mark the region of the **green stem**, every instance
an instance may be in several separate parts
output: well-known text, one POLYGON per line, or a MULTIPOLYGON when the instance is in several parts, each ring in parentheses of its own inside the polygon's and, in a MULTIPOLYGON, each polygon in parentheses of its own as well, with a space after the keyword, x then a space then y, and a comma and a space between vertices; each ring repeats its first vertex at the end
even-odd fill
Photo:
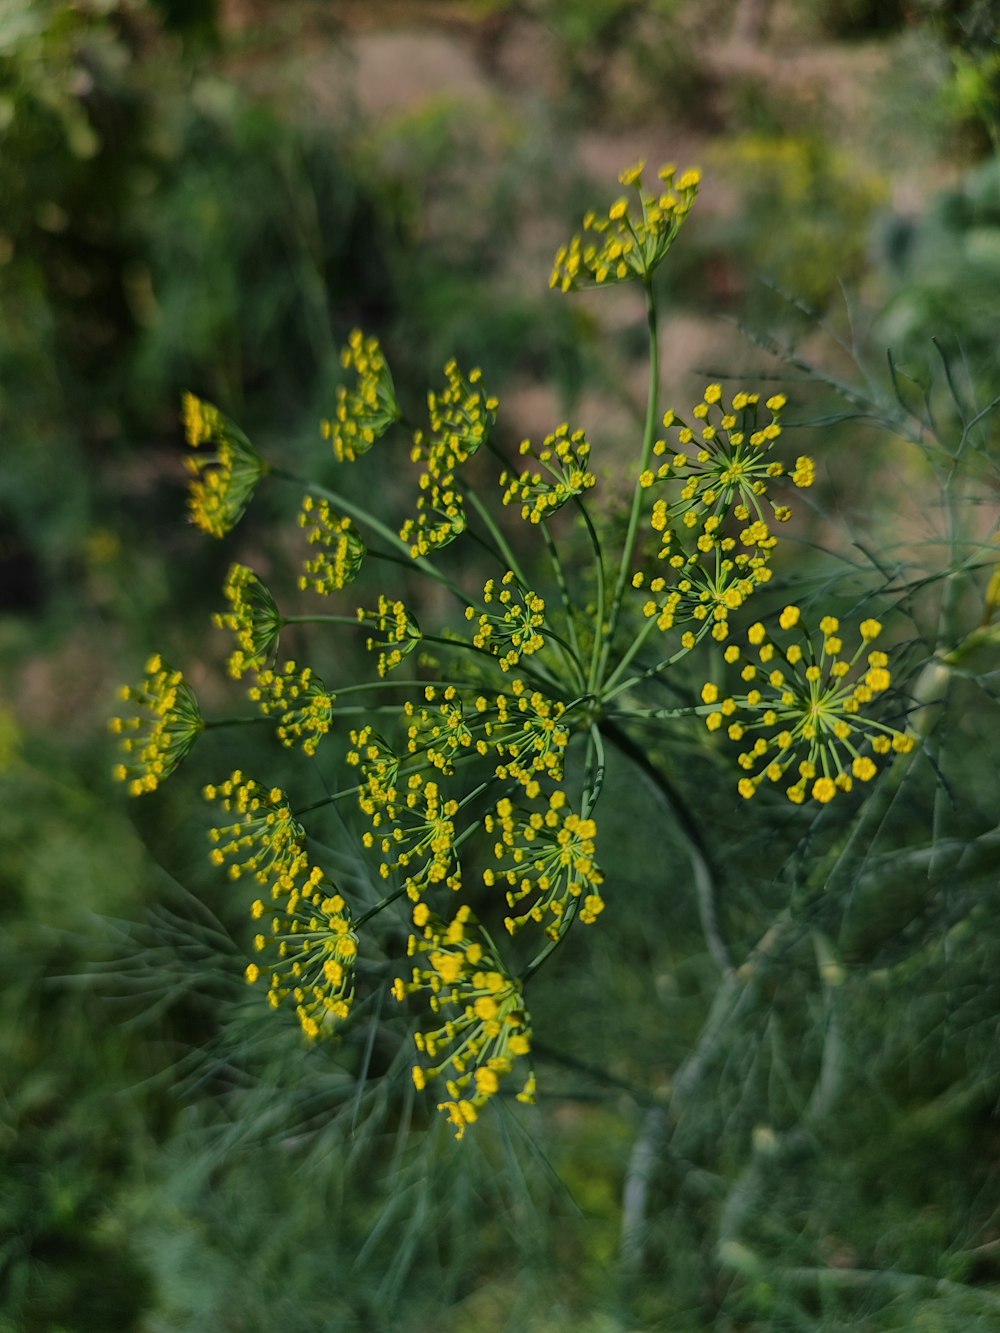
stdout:
POLYGON ((603 554, 600 540, 588 510, 579 497, 574 497, 574 501, 584 520, 594 553, 597 589, 597 602, 594 639, 587 683, 587 692, 592 696, 596 693, 598 676, 600 669, 606 601, 606 579, 603 554))
POLYGON ((405 885, 385 896, 352 923, 352 929, 357 931, 376 915, 406 894, 406 889, 405 885))
POLYGON ((356 616, 345 616, 333 614, 308 614, 304 615, 281 616, 282 626, 300 624, 323 623, 331 623, 348 624, 357 627, 364 627, 365 623, 356 616))
POLYGON ((497 550, 522 585, 527 588, 529 584, 515 554, 504 535, 486 506, 473 488, 466 484, 465 492, 496 546, 497 550))
POLYGON ((609 679, 602 696, 603 703, 610 703, 614 698, 668 667, 673 665, 687 655, 693 649, 681 648, 672 656, 657 663, 653 666, 617 685, 612 689, 607 688, 616 681, 622 666, 627 665, 629 659, 634 655, 631 651, 609 679))
POLYGON ((203 721, 203 731, 212 730, 232 726, 245 725, 273 721, 268 717, 261 715, 255 715, 246 717, 236 717, 203 721))
MULTIPOLYGON (((658 410, 659 388, 659 342, 655 299, 651 284, 647 281, 645 285, 650 362, 647 407, 640 463, 633 496, 628 525, 598 668, 595 689, 603 679, 620 613, 636 544, 644 494, 640 481, 641 474, 648 470, 652 455, 658 410)), ((603 628, 598 625, 599 638, 603 628)))
POLYGON ((581 817, 588 818, 600 799, 606 771, 606 763, 603 742, 597 723, 592 723, 589 730, 588 761, 588 790, 584 793, 581 803, 581 817))
POLYGON ((436 689, 440 688, 445 689, 451 686, 463 689, 469 682, 461 681, 396 680, 386 678, 347 686, 340 689, 331 690, 330 694, 337 700, 347 695, 360 693, 372 689, 403 688, 417 688, 424 689, 430 684, 436 689))
POLYGON ((566 618, 569 636, 574 655, 579 661, 580 657, 580 646, 577 632, 573 607, 570 597, 565 571, 558 549, 546 522, 543 521, 540 525, 547 549, 566 618))

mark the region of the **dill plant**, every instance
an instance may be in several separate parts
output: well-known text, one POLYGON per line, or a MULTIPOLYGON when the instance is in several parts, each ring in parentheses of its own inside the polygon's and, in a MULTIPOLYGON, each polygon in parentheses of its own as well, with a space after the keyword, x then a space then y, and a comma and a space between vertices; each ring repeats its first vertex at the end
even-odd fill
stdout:
MULTIPOLYGON (((302 561, 298 592, 315 600, 315 610, 288 612, 252 568, 232 565, 217 623, 233 635, 227 671, 248 694, 283 745, 309 758, 337 746, 347 777, 324 799, 304 805, 260 774, 239 770, 204 790, 219 811, 210 856, 233 879, 254 881, 255 954, 245 974, 274 1007, 293 1006, 306 1039, 319 1040, 348 1022, 356 994, 374 973, 399 1003, 421 1013, 411 1071, 417 1089, 438 1088, 439 1106, 461 1138, 501 1090, 534 1100, 530 979, 543 967, 558 966, 558 947, 570 930, 601 929, 608 885, 601 867, 600 809, 609 746, 657 782, 644 729, 666 719, 736 746, 733 781, 741 797, 824 805, 875 779, 882 764, 913 749, 914 735, 899 727, 887 654, 873 646, 883 627, 873 615, 851 625, 828 613, 813 620, 791 601, 770 624, 753 616, 753 598, 771 580, 773 553, 797 491, 813 484, 814 464, 782 444, 784 396, 709 384, 689 413, 663 404, 655 279, 697 198, 699 172, 663 168, 650 185, 641 163, 621 174, 622 194, 557 253, 551 283, 563 292, 637 282, 646 296, 649 384, 644 428, 630 465, 631 493, 624 516, 601 517, 590 501, 602 471, 585 431, 565 421, 509 459, 495 437, 499 403, 478 371, 451 360, 427 398, 427 424, 407 420, 378 337, 357 329, 341 353, 346 381, 322 430, 339 467, 368 471, 370 493, 377 493, 383 441, 392 431, 409 432, 414 478, 410 511, 396 518, 273 464, 215 406, 185 397, 191 521, 217 539, 233 530, 264 481, 301 489, 302 561), (360 848, 379 892, 355 892, 316 857, 313 841, 342 802, 358 811, 360 848), (360 638, 371 658, 363 679, 341 678, 337 648, 306 664, 280 655, 283 630, 306 622, 360 638), (705 659, 700 691, 666 709, 659 689, 686 657, 705 659), (402 906, 409 917, 404 953, 389 970, 362 971, 365 954, 393 948, 402 906), (436 590, 434 629, 420 622, 408 593, 417 577, 436 590), (495 460, 496 492, 484 494, 469 473, 475 455, 495 460), (375 569, 377 591, 357 607, 351 585, 375 569), (489 926, 500 902, 507 936, 489 926), (475 577, 481 560, 492 568, 484 584, 475 577), (721 652, 725 675, 709 669, 721 652)), ((125 751, 117 772, 135 796, 153 791, 180 764, 202 732, 240 719, 205 719, 185 677, 156 656, 142 684, 122 691, 131 708, 112 722, 125 751)), ((703 915, 710 944, 730 979, 733 967, 708 905, 703 915)))

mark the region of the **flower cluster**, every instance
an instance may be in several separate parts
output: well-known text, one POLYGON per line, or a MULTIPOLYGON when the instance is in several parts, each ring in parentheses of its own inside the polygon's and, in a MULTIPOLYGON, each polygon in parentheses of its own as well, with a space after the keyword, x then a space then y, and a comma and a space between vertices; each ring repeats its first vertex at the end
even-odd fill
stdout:
POLYGON ((233 821, 210 830, 210 839, 213 844, 211 859, 217 866, 228 865, 228 876, 235 881, 251 874, 259 884, 269 887, 273 898, 291 895, 310 874, 308 857, 305 850, 305 832, 293 813, 285 791, 277 787, 268 789, 237 770, 221 784, 205 786, 203 793, 206 800, 218 802, 233 821))
MULTIPOLYGON (((483 600, 488 606, 497 603, 501 609, 494 613, 487 611, 478 615, 478 625, 472 640, 475 647, 494 653, 498 658, 500 668, 507 673, 523 657, 537 652, 545 646, 544 636, 539 632, 545 621, 545 602, 539 595, 521 587, 513 572, 508 569, 498 582, 493 579, 488 580, 484 588, 483 600)), ((471 621, 476 617, 475 607, 469 606, 466 610, 466 618, 471 621)))
POLYGON ((205 726, 195 695, 180 673, 166 666, 159 655, 153 655, 146 664, 146 678, 139 687, 122 686, 119 693, 122 700, 133 704, 138 712, 126 718, 114 717, 109 724, 111 731, 118 736, 125 759, 113 771, 117 779, 127 783, 130 794, 135 796, 154 791, 177 767, 187 755, 205 726))
POLYGON ((378 773, 370 772, 360 798, 361 809, 370 817, 374 831, 363 834, 363 845, 381 851, 380 875, 386 879, 395 870, 402 869, 405 874, 405 886, 410 898, 417 899, 430 887, 442 884, 457 891, 461 886, 461 871, 454 854, 455 834, 454 818, 460 807, 455 799, 446 799, 437 781, 425 778, 421 771, 412 771, 402 787, 386 783, 378 773))
POLYGON ((477 367, 464 376, 453 359, 445 366, 446 386, 440 394, 428 392, 430 434, 416 432, 411 459, 424 466, 419 481, 416 518, 407 519, 400 531, 400 538, 409 544, 413 557, 424 556, 449 544, 465 531, 467 524, 463 496, 456 486, 456 472, 485 442, 495 421, 498 399, 487 395, 481 387, 482 373, 477 367))
POLYGON ((550 794, 546 808, 528 811, 517 808, 509 798, 499 800, 495 815, 486 816, 485 829, 498 837, 493 852, 499 868, 484 871, 484 881, 488 886, 501 881, 509 886, 506 897, 510 908, 530 898, 530 905, 522 915, 507 918, 505 923, 511 934, 530 921, 541 923, 547 914, 554 919, 546 931, 555 939, 562 934, 566 912, 579 910, 580 920, 591 925, 605 906, 599 890, 604 878, 595 860, 596 823, 569 808, 565 791, 559 787, 550 794))
POLYGON ((283 744, 290 747, 300 742, 306 755, 315 755, 321 741, 333 726, 333 709, 336 696, 327 690, 318 675, 308 666, 300 670, 294 661, 287 661, 280 672, 268 669, 257 672, 256 683, 247 690, 250 699, 259 704, 263 715, 277 718, 276 734, 283 744))
POLYGON ((588 469, 590 445, 583 430, 570 431, 568 423, 562 423, 546 438, 540 450, 536 451, 528 438, 521 443, 519 451, 522 456, 529 455, 541 466, 541 470, 527 469, 515 476, 502 472, 499 483, 506 488, 501 499, 504 505, 520 504, 522 518, 533 523, 540 523, 571 499, 596 485, 596 477, 588 469))
POLYGON ((883 629, 875 618, 861 622, 859 643, 850 657, 845 656, 838 619, 828 615, 819 622, 822 639, 818 654, 798 606, 787 606, 778 618, 783 635, 775 639, 760 621, 751 626, 746 637, 751 654, 732 643, 724 654, 730 664, 742 663, 740 678, 749 687, 744 694, 723 695, 716 684, 707 682, 702 692, 703 702, 710 707, 705 720, 710 731, 726 726, 730 740, 746 744, 738 762, 748 775, 739 781, 739 794, 751 799, 765 779, 779 784, 791 770, 794 779, 785 791, 789 799, 800 804, 809 795, 822 804, 851 789, 855 780, 869 782, 878 771, 869 749, 877 756, 910 751, 914 738, 863 715, 861 709, 887 690, 892 681, 885 652, 868 651, 862 675, 856 669, 865 650, 883 629))
MULTIPOLYGON (((761 546, 769 540, 762 503, 770 481, 786 474, 786 465, 770 456, 782 432, 780 413, 786 402, 784 395, 770 396, 765 405, 771 420, 758 426, 760 394, 739 392, 731 399, 731 410, 723 409, 721 385, 711 384, 691 414, 698 425, 689 427, 670 410, 663 417, 663 426, 676 431, 676 444, 672 449, 666 438, 655 441, 652 454, 665 460, 642 474, 640 484, 646 487, 675 478, 684 482, 679 498, 668 505, 660 500, 654 508, 654 528, 667 538, 679 525, 703 529, 707 520, 732 514, 737 521, 750 525, 740 537, 746 546, 761 546)), ((799 488, 811 485, 814 477, 813 461, 803 456, 798 459, 790 477, 799 488)), ((774 516, 780 523, 791 517, 788 507, 769 501, 774 516)))
POLYGON ((243 515, 261 478, 269 468, 240 429, 212 405, 188 393, 183 397, 183 418, 187 442, 194 450, 210 444, 215 446, 215 453, 187 457, 185 461, 191 476, 188 505, 192 521, 209 535, 221 538, 233 528, 243 515))
POLYGON ((272 596, 266 586, 250 568, 235 562, 229 569, 222 591, 230 605, 229 612, 215 614, 215 625, 233 632, 237 645, 227 661, 228 673, 235 679, 241 679, 248 670, 263 667, 276 653, 283 621, 272 596))
POLYGON ((381 678, 397 666, 415 649, 422 637, 419 625, 401 600, 392 600, 380 594, 376 609, 369 611, 359 607, 357 614, 358 623, 370 626, 375 632, 365 640, 368 651, 378 651, 377 671, 381 678))
POLYGON ((470 720, 468 709, 456 686, 447 686, 439 696, 434 686, 428 684, 425 688, 425 700, 434 707, 424 707, 407 700, 404 706, 404 714, 409 720, 406 749, 409 755, 422 757, 435 768, 447 775, 453 774, 455 758, 470 750, 474 743, 474 727, 479 719, 473 714, 470 720))
POLYGON ((351 462, 368 452, 376 441, 401 415, 391 375, 377 338, 365 336, 360 329, 354 329, 341 353, 343 369, 355 372, 356 383, 352 389, 342 385, 338 390, 335 417, 322 423, 323 436, 331 440, 335 455, 340 462, 351 462))
MULTIPOLYGON (((770 419, 759 423, 760 394, 736 392, 728 409, 723 406, 721 385, 710 384, 692 414, 698 429, 687 425, 670 410, 663 416, 663 425, 677 434, 673 446, 664 437, 653 442, 651 462, 663 460, 641 472, 639 484, 644 491, 669 485, 672 493, 654 500, 649 522, 660 543, 658 555, 664 570, 648 581, 642 570, 633 575, 632 587, 647 590, 642 613, 661 629, 683 628, 682 647, 691 648, 708 631, 720 642, 729 636, 729 618, 771 574, 769 563, 776 541, 766 517, 785 522, 791 510, 768 497, 769 483, 786 475, 785 464, 770 456, 781 433, 780 414, 786 399, 774 394, 765 404, 770 419)), ((799 487, 811 485, 815 471, 810 458, 799 457, 790 478, 799 487)))
POLYGON ((354 581, 360 571, 366 553, 365 544, 353 526, 349 517, 335 515, 327 500, 307 495, 303 501, 299 516, 299 525, 305 530, 309 545, 317 548, 312 558, 305 561, 299 584, 301 590, 312 590, 326 597, 354 581))
POLYGON ((548 777, 557 781, 562 780, 565 754, 570 737, 568 707, 562 700, 550 700, 538 690, 529 691, 521 678, 511 680, 511 694, 499 693, 491 703, 482 695, 475 700, 475 707, 484 719, 482 753, 491 746, 499 760, 495 774, 502 779, 512 777, 525 787, 529 796, 536 796, 540 790, 539 777, 548 777))
POLYGON ((604 218, 591 211, 583 220, 585 236, 577 235, 557 252, 550 285, 566 291, 584 286, 607 284, 637 278, 646 283, 667 254, 695 200, 701 179, 699 170, 688 170, 677 179, 674 166, 664 166, 658 173, 660 188, 653 193, 641 186, 645 163, 639 163, 620 174, 621 183, 635 192, 635 201, 624 195, 615 200, 604 218), (638 202, 638 213, 630 204, 638 202))
MULTIPOLYGON (((837 620, 827 615, 812 636, 798 607, 785 607, 773 636, 760 621, 737 643, 733 630, 749 598, 771 578, 776 532, 791 515, 782 491, 813 484, 813 461, 779 457, 785 398, 708 385, 686 422, 661 409, 655 360, 626 522, 601 524, 587 494, 597 485, 587 434, 563 421, 538 446, 523 440, 518 467, 506 464, 493 497, 473 491, 467 477, 491 454, 498 401, 483 388, 481 372, 446 364, 443 388, 428 393, 429 428, 414 435, 410 459, 419 466, 414 507, 391 518, 305 478, 299 521, 309 546, 297 588, 334 599, 360 575, 369 539, 380 568, 406 567, 405 581, 359 608, 334 605, 330 614, 283 614, 269 589, 247 565, 232 564, 224 588, 228 609, 214 619, 234 636, 229 675, 253 678, 249 693, 285 745, 312 755, 333 729, 334 707, 362 718, 341 749, 350 781, 324 762, 329 795, 297 809, 282 787, 269 788, 237 772, 204 793, 225 811, 211 834, 213 860, 235 880, 253 879, 254 956, 246 980, 265 983, 271 1004, 294 1007, 306 1038, 319 1038, 347 1018, 363 975, 356 972, 361 927, 377 934, 381 912, 412 910, 411 975, 394 981, 397 1000, 422 999, 436 1019, 416 1036, 415 1085, 443 1084, 441 1107, 461 1138, 531 1050, 531 1026, 522 989, 574 923, 593 924, 605 908, 595 815, 607 772, 606 747, 655 780, 657 755, 643 750, 644 727, 700 718, 741 746, 739 792, 751 798, 764 783, 781 784, 792 802, 823 802, 875 777, 878 759, 911 749, 912 738, 868 715, 891 684, 887 655, 872 648, 882 626, 865 619, 857 647, 846 653, 837 620), (387 883, 360 915, 350 887, 336 886, 308 853, 306 828, 336 801, 356 798, 362 817, 356 866, 387 883), (311 665, 275 662, 283 626, 310 622, 363 629, 370 654, 361 680, 344 675, 351 655, 333 653, 321 664, 329 689, 311 665), (681 687, 678 707, 662 707, 667 670, 705 639, 713 639, 741 682, 732 693, 709 681, 696 701, 681 687), (472 911, 476 899, 514 935, 542 936, 520 979, 472 911), (570 501, 580 518, 581 556, 559 544, 547 521, 570 501), (437 556, 469 529, 468 560, 437 556), (409 606, 445 621, 424 635, 409 606), (537 563, 518 544, 524 535, 545 542, 537 563), (436 595, 416 604, 411 584, 429 580, 436 595)), ((635 280, 645 289, 652 355, 658 348, 654 274, 698 194, 699 173, 663 168, 655 188, 645 189, 641 164, 622 174, 626 193, 557 254, 551 283, 563 290, 635 280)), ((180 762, 202 729, 260 718, 204 721, 185 681, 154 657, 143 686, 123 691, 138 715, 113 721, 127 758, 117 771, 135 795, 153 789, 180 762)), ((238 429, 213 407, 188 395, 183 410, 190 445, 216 449, 192 460, 191 512, 204 530, 221 537, 239 519, 267 466, 238 429)), ((340 462, 359 461, 402 416, 379 341, 355 330, 341 356, 349 378, 324 429, 340 462)), ((535 1078, 530 1073, 518 1097, 532 1100, 535 1078)), ((275 468, 270 476, 285 485, 297 479, 275 468)))
MULTIPOLYGON (((352 928, 348 906, 317 866, 312 868, 300 888, 293 889, 286 899, 276 904, 257 899, 251 909, 254 920, 269 919, 269 931, 256 934, 254 945, 269 971, 268 1000, 275 1009, 288 997, 292 998, 304 1035, 313 1040, 349 1016, 354 996, 354 972, 359 940, 352 928)), ((261 966, 256 961, 246 966, 246 981, 254 985, 262 976, 261 966)))
MULTIPOLYGON (((771 573, 763 557, 739 554, 734 557, 725 554, 727 539, 723 538, 709 545, 710 560, 705 560, 705 547, 685 555, 674 554, 668 569, 676 572, 671 580, 659 574, 648 582, 648 591, 655 595, 645 600, 641 613, 662 631, 685 626, 681 638, 682 647, 689 650, 708 632, 719 642, 729 637, 729 614, 739 609, 759 584, 769 580, 771 573)), ((640 571, 632 579, 633 588, 643 588, 646 576, 640 571)))
POLYGON ((345 759, 349 765, 359 768, 365 780, 374 777, 380 789, 388 789, 395 784, 398 774, 400 760, 384 737, 369 724, 358 730, 352 729, 349 734, 351 748, 346 752, 345 759))
MULTIPOLYGON (((443 1077, 449 1100, 439 1103, 461 1138, 520 1058, 530 1055, 531 1031, 519 981, 510 975, 467 905, 462 906, 451 921, 447 923, 420 902, 413 911, 414 932, 409 939, 408 954, 420 960, 413 968, 409 982, 397 977, 392 991, 399 1002, 415 992, 427 992, 431 1010, 446 1019, 437 1030, 416 1033, 417 1048, 432 1064, 413 1066, 413 1078, 418 1090, 443 1077)), ((534 1076, 530 1073, 517 1099, 531 1102, 534 1098, 534 1076)))

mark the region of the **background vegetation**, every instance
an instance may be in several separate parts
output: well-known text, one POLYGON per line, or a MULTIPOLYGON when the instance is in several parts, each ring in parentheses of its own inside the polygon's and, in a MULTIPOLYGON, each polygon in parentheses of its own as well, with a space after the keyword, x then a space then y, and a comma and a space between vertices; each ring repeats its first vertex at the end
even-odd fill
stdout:
POLYGON ((1000 1319, 998 791, 995 561, 1000 230, 1000 21, 992 0, 687 3, 683 0, 443 0, 435 5, 20 0, 0 12, 0 916, 0 1328, 11 1333, 308 1330, 989 1329, 1000 1319), (216 402, 277 455, 330 465, 316 429, 337 384, 336 349, 356 323, 379 333, 410 402, 453 352, 483 367, 511 442, 572 414, 599 443, 610 488, 631 443, 643 372, 628 299, 553 297, 546 287, 552 252, 623 166, 639 157, 703 165, 707 187, 668 266, 667 390, 683 409, 712 374, 782 386, 820 477, 775 582, 844 611, 875 599, 898 645, 900 702, 927 742, 864 803, 813 813, 740 804, 731 772, 702 736, 665 730, 649 739, 712 847, 726 935, 739 968, 720 974, 702 931, 687 829, 622 767, 600 809, 609 911, 531 990, 545 1093, 535 1111, 502 1106, 459 1146, 408 1087, 407 1052, 373 1004, 338 1047, 311 1051, 245 987, 246 903, 208 867, 197 786, 233 767, 224 739, 192 757, 190 778, 128 807, 109 779, 114 689, 155 649, 184 662, 204 699, 224 698, 221 640, 209 626, 226 566, 236 557, 277 575, 289 566, 281 498, 262 497, 255 527, 212 544, 185 525, 178 405, 186 387, 216 402))

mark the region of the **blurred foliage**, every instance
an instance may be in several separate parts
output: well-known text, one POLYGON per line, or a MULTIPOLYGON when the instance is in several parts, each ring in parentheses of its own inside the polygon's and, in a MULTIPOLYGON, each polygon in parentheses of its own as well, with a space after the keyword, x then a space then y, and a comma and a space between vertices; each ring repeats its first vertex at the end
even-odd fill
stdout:
MULTIPOLYGON (((762 279, 821 313, 845 286, 855 286, 865 267, 870 226, 877 209, 887 199, 886 181, 832 145, 826 137, 815 132, 803 134, 746 134, 729 138, 712 151, 713 160, 730 184, 740 191, 741 207, 719 229, 717 243, 727 262, 738 266, 742 285, 762 279)), ((751 291, 750 313, 764 325, 781 317, 780 304, 770 300, 758 289, 751 291)))
POLYGON ((908 16, 907 0, 822 0, 818 8, 820 21, 826 32, 834 38, 852 40, 872 38, 895 32, 902 27, 908 16))
POLYGON ((995 152, 1000 144, 1000 7, 995 0, 918 0, 917 11, 940 38, 950 53, 953 65, 952 77, 944 90, 945 103, 958 125, 966 131, 979 157, 995 152))
POLYGON ((919 218, 895 219, 885 225, 883 242, 889 287, 888 299, 877 322, 877 337, 910 366, 927 365, 931 339, 938 335, 967 359, 975 380, 985 381, 996 361, 997 316, 995 294, 1000 286, 1000 160, 992 158, 967 174, 956 188, 942 191, 919 218))

